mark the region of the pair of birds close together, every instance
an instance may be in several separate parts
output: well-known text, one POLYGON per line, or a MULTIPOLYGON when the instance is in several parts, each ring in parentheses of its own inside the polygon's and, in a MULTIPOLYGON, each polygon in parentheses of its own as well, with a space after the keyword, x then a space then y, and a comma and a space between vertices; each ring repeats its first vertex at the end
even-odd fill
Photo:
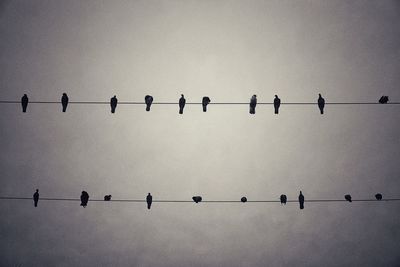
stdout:
MULTIPOLYGON (((69 99, 66 93, 63 93, 62 98, 61 96, 62 112, 66 112, 69 101, 69 99)), ((24 114, 27 110, 28 105, 29 101, 27 94, 24 94, 21 99, 22 112, 23 110, 24 114)))

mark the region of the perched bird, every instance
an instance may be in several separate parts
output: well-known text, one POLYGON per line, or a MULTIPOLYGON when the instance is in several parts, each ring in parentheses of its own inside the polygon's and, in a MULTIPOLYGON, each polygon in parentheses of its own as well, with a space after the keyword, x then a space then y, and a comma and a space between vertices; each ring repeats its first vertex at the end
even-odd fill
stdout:
POLYGON ((147 206, 148 210, 149 209, 151 208, 152 202, 152 196, 149 192, 146 198, 147 206))
POLYGON ((179 109, 180 107, 179 112, 179 114, 183 114, 183 112, 185 105, 186 101, 183 94, 181 94, 181 98, 179 100, 179 109))
POLYGON ((29 100, 27 94, 26 95, 25 93, 21 99, 21 103, 24 114, 26 112, 29 100))
POLYGON ((200 196, 193 196, 192 198, 195 203, 198 203, 202 201, 202 197, 200 196))
POLYGON ((250 100, 250 109, 249 113, 251 114, 255 114, 255 110, 257 103, 257 99, 256 95, 253 95, 250 100))
POLYGON ((117 105, 118 101, 115 95, 110 99, 111 113, 115 113, 115 112, 117 105))
POLYGON ((281 102, 281 100, 277 97, 279 96, 275 95, 274 104, 275 114, 278 114, 279 113, 279 109, 281 102))
POLYGON ((87 205, 89 199, 89 195, 86 191, 82 191, 80 199, 81 199, 81 206, 83 206, 85 208, 87 205))
POLYGON ((37 188, 36 191, 33 195, 34 205, 34 207, 37 207, 39 199, 39 191, 37 188))
POLYGON ((206 112, 207 110, 207 106, 211 101, 209 97, 205 96, 204 96, 202 100, 203 112, 206 112))
POLYGON ((242 197, 241 200, 242 204, 243 203, 247 202, 247 198, 246 197, 242 197))
POLYGON ((104 197, 104 201, 110 201, 112 197, 112 195, 105 195, 104 197))
POLYGON ((302 192, 301 190, 298 198, 300 206, 300 209, 304 209, 304 194, 303 196, 302 192))
POLYGON ((379 99, 379 103, 384 104, 386 104, 389 100, 388 96, 383 96, 379 99))
POLYGON ((347 194, 343 197, 349 202, 352 202, 352 198, 351 195, 347 194))
POLYGON ((375 195, 376 200, 382 200, 382 194, 378 193, 375 195))
POLYGON ((325 99, 320 95, 322 94, 319 94, 318 102, 318 106, 320 110, 320 113, 323 114, 324 114, 325 99))
POLYGON ((150 111, 150 107, 151 107, 153 101, 153 97, 149 95, 146 95, 145 97, 146 111, 150 111))
POLYGON ((63 94, 61 98, 62 108, 62 112, 66 112, 66 110, 68 105, 69 99, 66 93, 63 93, 63 94))
POLYGON ((284 204, 285 205, 287 201, 287 196, 283 194, 280 196, 280 200, 281 204, 284 204))

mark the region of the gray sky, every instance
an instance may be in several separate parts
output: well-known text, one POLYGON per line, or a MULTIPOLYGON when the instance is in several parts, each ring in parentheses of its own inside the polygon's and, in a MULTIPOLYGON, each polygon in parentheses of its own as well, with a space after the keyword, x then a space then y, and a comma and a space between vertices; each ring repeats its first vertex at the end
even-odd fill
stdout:
MULTIPOLYGON (((204 95, 210 96, 212 102, 246 102, 256 93, 260 102, 271 102, 275 93, 285 102, 313 102, 321 92, 327 102, 376 101, 385 93, 393 101, 400 101, 400 26, 400 1, 55 1, 26 1, 5 1, 0 6, 0 100, 18 100, 26 92, 31 100, 58 101, 65 91, 72 101, 108 101, 115 93, 120 101, 142 101, 146 94, 154 95, 155 101, 177 101, 183 92, 188 102, 199 102, 204 95)), ((19 105, 0 105, 0 162, 1 196, 31 196, 38 187, 42 197, 79 197, 82 190, 87 190, 92 198, 101 198, 107 193, 116 198, 144 198, 149 191, 157 199, 188 199, 198 194, 205 199, 238 200, 245 195, 249 200, 276 199, 283 193, 296 200, 300 189, 308 199, 341 198, 349 192, 355 198, 371 198, 379 191, 386 197, 399 197, 400 115, 399 106, 327 106, 325 115, 321 116, 316 106, 282 106, 280 114, 276 117, 271 106, 258 106, 255 117, 250 115, 247 106, 210 105, 207 113, 203 113, 200 106, 187 106, 183 115, 178 115, 178 106, 154 105, 151 112, 145 112, 144 106, 118 106, 116 114, 111 114, 108 105, 69 105, 67 113, 62 113, 60 104, 45 105, 31 104, 24 115, 19 105)), ((0 266, 49 266, 294 266, 398 266, 400 259, 400 206, 397 202, 308 203, 302 212, 295 203, 283 207, 275 203, 221 204, 155 203, 149 213, 144 203, 116 203, 90 202, 85 210, 76 202, 40 202, 36 210, 30 201, 4 201, 0 202, 0 266)))

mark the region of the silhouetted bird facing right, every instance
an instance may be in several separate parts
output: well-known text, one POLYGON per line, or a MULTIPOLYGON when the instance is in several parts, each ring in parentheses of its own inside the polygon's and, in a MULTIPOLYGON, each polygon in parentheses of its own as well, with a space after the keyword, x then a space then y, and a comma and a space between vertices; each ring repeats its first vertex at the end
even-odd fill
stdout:
POLYGON ((34 205, 34 207, 37 207, 39 199, 39 191, 37 188, 36 191, 33 195, 34 205))
POLYGON ((105 195, 104 197, 104 201, 110 201, 112 197, 112 195, 105 195))
POLYGON ((247 202, 247 198, 246 197, 242 197, 241 200, 242 204, 243 203, 247 202))
POLYGON ((202 197, 200 196, 193 196, 192 198, 195 203, 198 203, 202 201, 202 197))
POLYGON ((29 100, 27 94, 26 95, 25 93, 21 99, 21 103, 24 114, 26 112, 29 100))
POLYGON ((277 97, 279 96, 275 95, 274 102, 274 106, 275 112, 273 113, 277 114, 279 113, 279 109, 281 102, 281 100, 277 97))
POLYGON ((150 107, 151 107, 153 101, 153 97, 149 95, 146 95, 145 97, 146 111, 150 111, 150 107))
POLYGON ((280 200, 281 204, 285 205, 287 201, 287 196, 283 194, 280 196, 280 200))
POLYGON ((304 209, 304 194, 303 196, 302 192, 301 190, 298 198, 300 206, 300 209, 304 209))
POLYGON ((378 193, 375 195, 376 200, 377 199, 378 200, 382 200, 382 194, 378 193))
POLYGON ((148 210, 149 209, 151 208, 152 202, 152 196, 149 192, 146 198, 147 206, 148 210))
POLYGON ((69 99, 66 93, 63 93, 63 94, 61 98, 62 108, 62 112, 66 112, 66 110, 68 105, 69 99))
POLYGON ((318 102, 318 106, 320 110, 320 113, 323 114, 324 114, 325 99, 320 95, 322 94, 319 94, 318 102))
POLYGON ((256 95, 253 95, 250 100, 250 109, 249 113, 251 114, 255 114, 255 110, 257 103, 257 99, 256 95))
POLYGON ((186 101, 183 94, 181 94, 181 98, 179 100, 179 109, 180 107, 179 112, 179 114, 183 114, 183 112, 185 105, 186 101))
POLYGON ((82 191, 80 199, 81 199, 81 205, 79 206, 83 206, 85 208, 87 206, 89 198, 89 194, 86 191, 82 191))
POLYGON ((389 100, 388 96, 383 96, 379 99, 379 103, 384 104, 388 103, 389 100))
POLYGON ((110 99, 111 113, 115 113, 115 112, 117 105, 118 101, 115 95, 110 99))
POLYGON ((207 106, 211 101, 209 97, 205 96, 204 96, 202 100, 203 112, 206 112, 207 110, 207 106))
POLYGON ((351 195, 347 194, 344 196, 345 200, 347 200, 348 202, 352 202, 352 198, 351 195))

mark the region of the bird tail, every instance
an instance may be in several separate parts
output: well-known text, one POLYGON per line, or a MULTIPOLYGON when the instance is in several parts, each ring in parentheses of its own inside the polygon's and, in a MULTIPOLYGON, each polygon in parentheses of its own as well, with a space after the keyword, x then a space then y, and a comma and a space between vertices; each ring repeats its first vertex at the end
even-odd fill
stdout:
POLYGON ((146 111, 150 111, 150 106, 148 105, 147 104, 146 111))

